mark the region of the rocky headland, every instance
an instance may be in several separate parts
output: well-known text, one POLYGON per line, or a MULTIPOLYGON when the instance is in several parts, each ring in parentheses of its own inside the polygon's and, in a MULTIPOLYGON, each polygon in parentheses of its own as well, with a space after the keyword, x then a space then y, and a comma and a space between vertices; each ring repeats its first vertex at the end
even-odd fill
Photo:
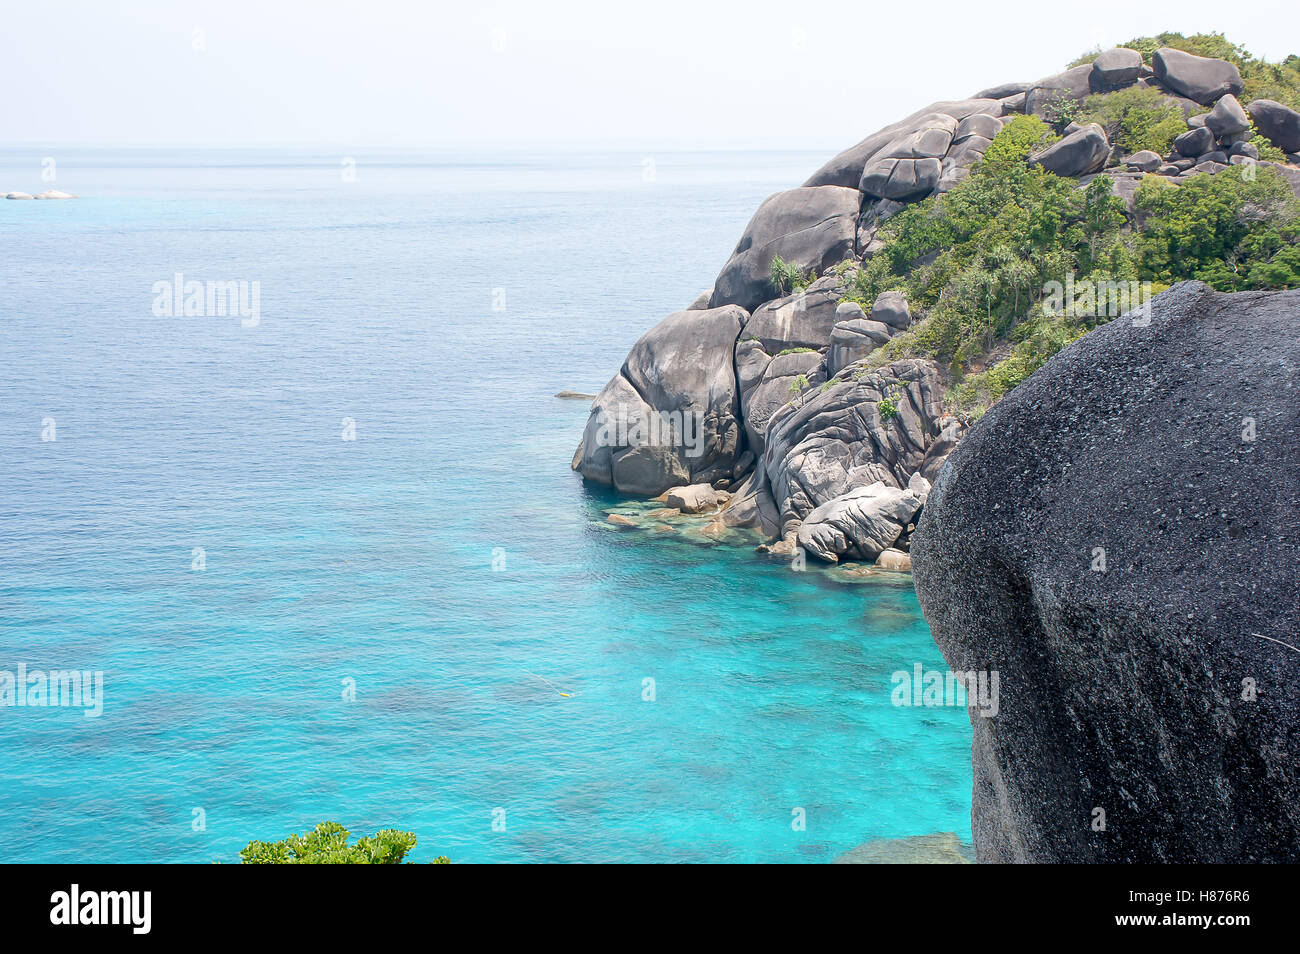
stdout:
MULTIPOLYGON (((997 365, 1015 334, 990 326, 984 353, 958 355, 924 344, 950 289, 918 297, 915 276, 933 268, 941 247, 918 248, 901 214, 963 200, 991 181, 1014 190, 1017 176, 1077 192, 1080 228, 1111 216, 1104 239, 1121 252, 1160 197, 1138 204, 1144 179, 1183 189, 1232 170, 1244 182, 1269 181, 1300 192, 1300 168, 1296 167, 1300 113, 1269 98, 1239 102, 1246 85, 1234 63, 1162 46, 1147 53, 1118 47, 1038 82, 1008 83, 959 100, 931 104, 839 153, 796 188, 771 196, 759 207, 709 291, 647 332, 596 399, 572 465, 586 480, 649 499, 679 488, 705 486, 724 495, 713 518, 724 527, 753 529, 767 539, 763 549, 783 555, 802 550, 824 562, 884 560, 906 569, 910 535, 934 477, 980 411, 950 399, 972 370, 997 365), (1159 122, 1166 150, 1130 148, 1146 144, 1133 128, 1159 122)), ((1035 274, 1012 276, 1020 313, 1041 307, 1035 291, 1045 278, 1067 279, 1068 262, 1062 256, 1035 274)), ((1142 269, 1129 260, 1110 267, 1107 277, 1138 280, 1142 269)), ((1024 235, 1042 251, 1066 237, 1024 235)), ((1091 254, 1081 269, 1105 267, 1090 235, 1091 254)), ((1097 324, 1085 322, 1065 330, 1067 340, 1097 324)), ((1014 240, 997 250, 1015 257, 1014 240)))
POLYGON ((802 565, 804 557, 893 573, 915 569, 915 586, 935 638, 953 671, 1000 671, 1002 704, 997 718, 974 717, 974 845, 979 861, 1296 860, 1300 855, 1300 748, 1296 589, 1300 510, 1296 339, 1300 278, 1300 57, 1267 65, 1217 36, 1161 35, 1088 55, 1053 77, 1005 84, 920 109, 833 157, 799 186, 769 197, 757 210, 710 290, 648 331, 595 400, 571 466, 588 481, 640 499, 609 513, 613 527, 657 533, 758 534, 758 550, 802 565))

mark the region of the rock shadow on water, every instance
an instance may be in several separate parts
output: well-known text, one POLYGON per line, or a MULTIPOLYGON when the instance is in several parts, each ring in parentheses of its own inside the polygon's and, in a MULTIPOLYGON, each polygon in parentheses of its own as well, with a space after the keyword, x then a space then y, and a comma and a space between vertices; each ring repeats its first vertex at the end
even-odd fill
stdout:
POLYGON ((834 860, 836 864, 974 864, 973 846, 965 844, 953 832, 946 832, 900 838, 874 839, 840 855, 834 860))

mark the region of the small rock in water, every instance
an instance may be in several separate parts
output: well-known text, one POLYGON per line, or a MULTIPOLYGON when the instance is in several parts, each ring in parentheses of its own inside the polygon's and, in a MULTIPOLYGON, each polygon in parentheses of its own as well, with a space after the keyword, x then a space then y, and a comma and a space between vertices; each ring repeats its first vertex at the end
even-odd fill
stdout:
POLYGON ((10 192, 5 195, 6 199, 14 200, 29 199, 34 198, 31 194, 23 192, 10 192))
POLYGON ((77 198, 73 194, 51 189, 34 196, 33 199, 66 199, 77 198))
POLYGON ((881 552, 876 561, 875 566, 884 570, 900 572, 911 572, 911 559, 909 554, 893 548, 888 548, 881 552))
POLYGON ((612 513, 607 516, 607 522, 616 526, 631 527, 637 525, 634 520, 622 514, 612 513))
POLYGON ((555 394, 556 398, 568 400, 594 400, 597 395, 567 390, 563 390, 555 394))

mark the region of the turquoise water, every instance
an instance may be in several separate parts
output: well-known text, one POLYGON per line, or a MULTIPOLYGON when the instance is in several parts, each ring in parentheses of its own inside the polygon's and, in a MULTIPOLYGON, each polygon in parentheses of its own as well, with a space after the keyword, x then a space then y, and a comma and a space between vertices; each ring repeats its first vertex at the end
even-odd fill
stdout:
POLYGON ((104 671, 104 715, 92 720, 73 708, 0 708, 0 861, 231 862, 248 839, 278 837, 328 817, 360 833, 393 826, 417 831, 420 861, 445 852, 455 861, 826 861, 868 840, 950 831, 969 841, 969 725, 965 710, 891 707, 891 672, 943 665, 907 585, 848 583, 762 561, 744 544, 712 546, 618 531, 603 521, 615 499, 586 489, 568 465, 587 413, 585 403, 553 399, 560 389, 598 390, 642 331, 706 287, 762 197, 799 181, 825 157, 799 154, 683 154, 646 155, 356 156, 355 182, 340 176, 340 157, 306 152, 63 152, 54 184, 40 181, 42 151, 0 151, 0 190, 62 189, 83 196, 70 202, 0 202, 0 354, 0 670, 72 668, 104 671), (155 318, 153 285, 178 271, 188 279, 260 281, 260 324, 247 329, 232 317, 155 318))

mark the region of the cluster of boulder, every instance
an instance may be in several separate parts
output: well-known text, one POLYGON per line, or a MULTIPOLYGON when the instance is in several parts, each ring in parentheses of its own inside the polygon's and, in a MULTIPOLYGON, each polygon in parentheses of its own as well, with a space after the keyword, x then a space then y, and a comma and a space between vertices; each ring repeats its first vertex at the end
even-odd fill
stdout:
MULTIPOLYGON (((1149 171, 1180 178, 1257 159, 1245 113, 1236 97, 1244 87, 1234 64, 1162 48, 1147 66, 1135 50, 1113 49, 1086 64, 1034 83, 1011 83, 981 91, 969 99, 935 103, 843 150, 800 186, 764 200, 710 289, 685 310, 670 315, 637 342, 618 373, 596 398, 572 466, 588 480, 647 498, 704 486, 728 494, 712 518, 719 526, 755 528, 770 541, 762 548, 777 553, 805 552, 829 562, 846 559, 905 569, 911 534, 935 476, 964 433, 961 423, 943 409, 942 370, 929 360, 903 359, 871 368, 869 356, 912 323, 908 301, 899 292, 882 293, 869 308, 848 298, 856 268, 880 249, 879 226, 910 203, 947 191, 967 177, 1006 123, 1019 114, 1050 116, 1063 102, 1137 85, 1153 87, 1181 108, 1189 123, 1172 156, 1121 155, 1097 124, 1067 127, 1063 138, 1028 159, 1050 172, 1082 179, 1105 173, 1130 204, 1137 178, 1149 171), (815 278, 805 289, 780 295, 771 282, 776 258, 815 278), (611 426, 625 420, 670 422, 641 430, 611 426)), ((1300 116, 1277 103, 1259 99, 1248 106, 1257 127, 1288 153, 1300 146, 1300 116)), ((1300 170, 1279 165, 1300 192, 1300 170)))

